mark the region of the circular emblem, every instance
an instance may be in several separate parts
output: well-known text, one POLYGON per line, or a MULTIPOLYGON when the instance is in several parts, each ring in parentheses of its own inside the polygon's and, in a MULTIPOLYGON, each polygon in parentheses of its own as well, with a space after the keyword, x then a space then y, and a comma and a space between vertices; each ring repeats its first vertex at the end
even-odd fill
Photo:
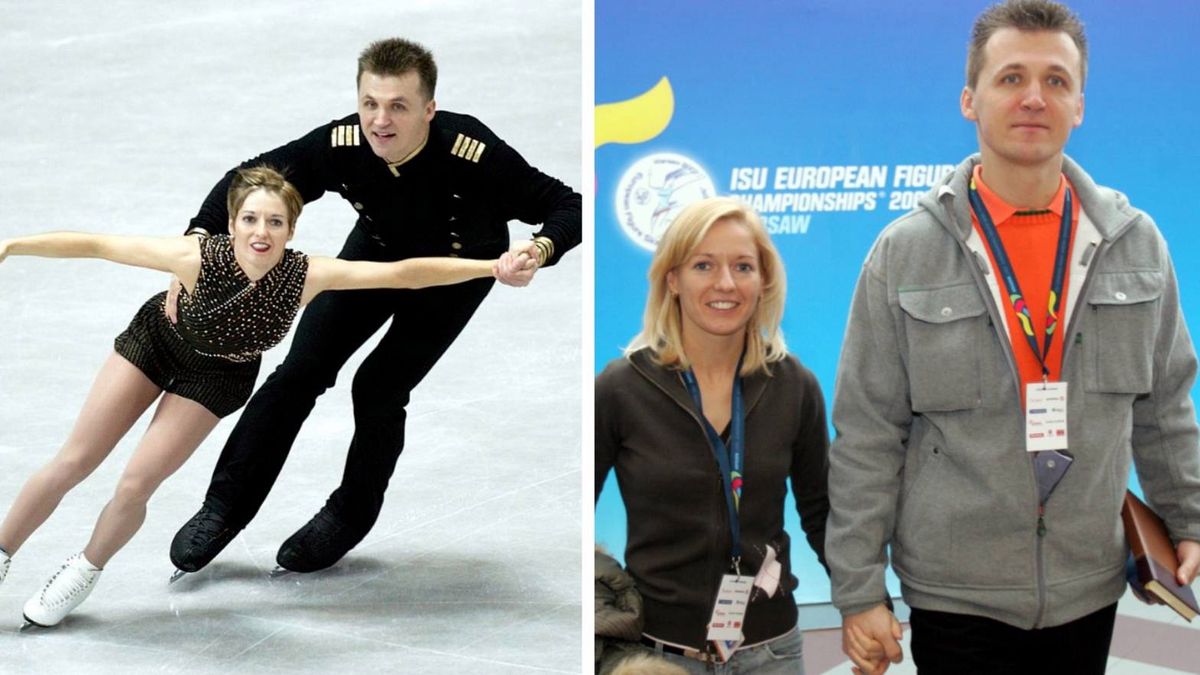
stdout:
POLYGON ((664 232, 679 212, 692 202, 716 195, 715 184, 699 164, 687 157, 672 153, 656 153, 637 160, 622 176, 617 185, 616 212, 622 229, 629 238, 643 248, 653 251, 664 232))

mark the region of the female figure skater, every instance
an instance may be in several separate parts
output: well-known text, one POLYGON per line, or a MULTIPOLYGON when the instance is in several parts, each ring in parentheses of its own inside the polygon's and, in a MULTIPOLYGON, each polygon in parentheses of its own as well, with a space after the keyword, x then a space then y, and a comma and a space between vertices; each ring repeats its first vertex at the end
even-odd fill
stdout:
POLYGON ((221 418, 239 409, 251 394, 263 352, 285 337, 299 308, 323 291, 374 288, 415 288, 456 283, 492 275, 494 266, 524 263, 510 257, 495 261, 448 258, 415 258, 387 264, 311 256, 285 248, 304 203, 298 191, 273 169, 258 167, 241 171, 228 192, 229 234, 201 239, 191 236, 156 238, 73 233, 52 233, 0 241, 0 262, 9 255, 96 258, 173 273, 182 281, 178 324, 170 324, 162 310, 165 291, 149 299, 115 342, 115 350, 100 370, 69 438, 54 458, 27 480, 0 527, 0 582, 20 546, 50 516, 65 494, 94 470, 154 400, 160 400, 152 419, 117 485, 114 496, 102 510, 86 548, 69 559, 23 607, 27 622, 53 627, 88 596, 110 558, 128 542, 144 521, 147 501, 159 485, 187 460, 221 418))
MULTIPOLYGON (((807 541, 822 563, 827 502, 827 431, 823 398, 816 377, 787 352, 780 329, 786 285, 782 262, 755 211, 730 198, 710 198, 685 207, 665 233, 651 263, 643 329, 621 359, 612 361, 595 381, 595 489, 598 496, 610 470, 614 468, 628 517, 627 567, 644 599, 644 647, 693 673, 802 673, 803 666, 790 562, 790 539, 784 529, 784 507, 789 478, 807 541), (717 613, 740 603, 745 610, 740 629, 720 629, 717 613)), ((600 670, 606 673, 625 656, 616 653, 600 670)))

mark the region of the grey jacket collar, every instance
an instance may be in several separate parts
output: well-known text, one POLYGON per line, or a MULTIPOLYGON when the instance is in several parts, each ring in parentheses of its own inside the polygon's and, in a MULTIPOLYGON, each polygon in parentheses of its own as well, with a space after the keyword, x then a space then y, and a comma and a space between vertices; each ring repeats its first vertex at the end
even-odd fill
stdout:
MULTIPOLYGON (((1141 214, 1138 210, 1131 206, 1125 195, 1112 189, 1097 185, 1081 167, 1064 154, 1063 172, 1074 187, 1081 206, 1106 241, 1112 241, 1121 235, 1141 214)), ((965 241, 971 232, 972 226, 969 203, 966 198, 969 180, 974 168, 982 160, 977 152, 968 157, 918 201, 920 206, 926 210, 960 241, 965 241)))

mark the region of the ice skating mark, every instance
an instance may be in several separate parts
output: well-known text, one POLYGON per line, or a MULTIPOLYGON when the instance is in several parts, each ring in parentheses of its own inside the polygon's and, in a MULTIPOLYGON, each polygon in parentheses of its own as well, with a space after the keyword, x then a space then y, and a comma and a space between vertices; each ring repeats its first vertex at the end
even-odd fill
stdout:
POLYGON ((293 574, 297 574, 292 570, 290 570, 278 565, 269 573, 270 579, 279 578, 287 576, 293 574))

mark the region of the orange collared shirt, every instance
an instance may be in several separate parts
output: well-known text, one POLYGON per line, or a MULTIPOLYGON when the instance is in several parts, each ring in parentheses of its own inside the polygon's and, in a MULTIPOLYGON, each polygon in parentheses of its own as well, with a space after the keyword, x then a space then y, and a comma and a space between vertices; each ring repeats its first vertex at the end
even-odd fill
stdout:
MULTIPOLYGON (((1031 315, 1034 332, 1040 349, 1044 345, 1047 309, 1065 193, 1069 183, 1064 175, 1060 180, 1060 187, 1044 210, 1020 212, 989 189, 982 179, 982 165, 977 165, 974 170, 974 179, 981 199, 996 227, 1031 315)), ((995 259, 972 209, 973 226, 983 241, 1002 296, 1002 310, 1007 318, 1009 337, 1021 380, 1020 395, 1023 404, 1025 384, 1042 381, 1042 368, 1031 349, 1006 290, 1003 279, 999 278, 995 259)), ((1064 277, 1062 296, 1059 300, 1059 320, 1046 361, 1050 382, 1061 379, 1062 358, 1066 328, 1066 307, 1070 268, 1069 264, 1064 277)), ((1071 236, 1073 241, 1079 212, 1079 201, 1072 186, 1073 205, 1071 236)))

